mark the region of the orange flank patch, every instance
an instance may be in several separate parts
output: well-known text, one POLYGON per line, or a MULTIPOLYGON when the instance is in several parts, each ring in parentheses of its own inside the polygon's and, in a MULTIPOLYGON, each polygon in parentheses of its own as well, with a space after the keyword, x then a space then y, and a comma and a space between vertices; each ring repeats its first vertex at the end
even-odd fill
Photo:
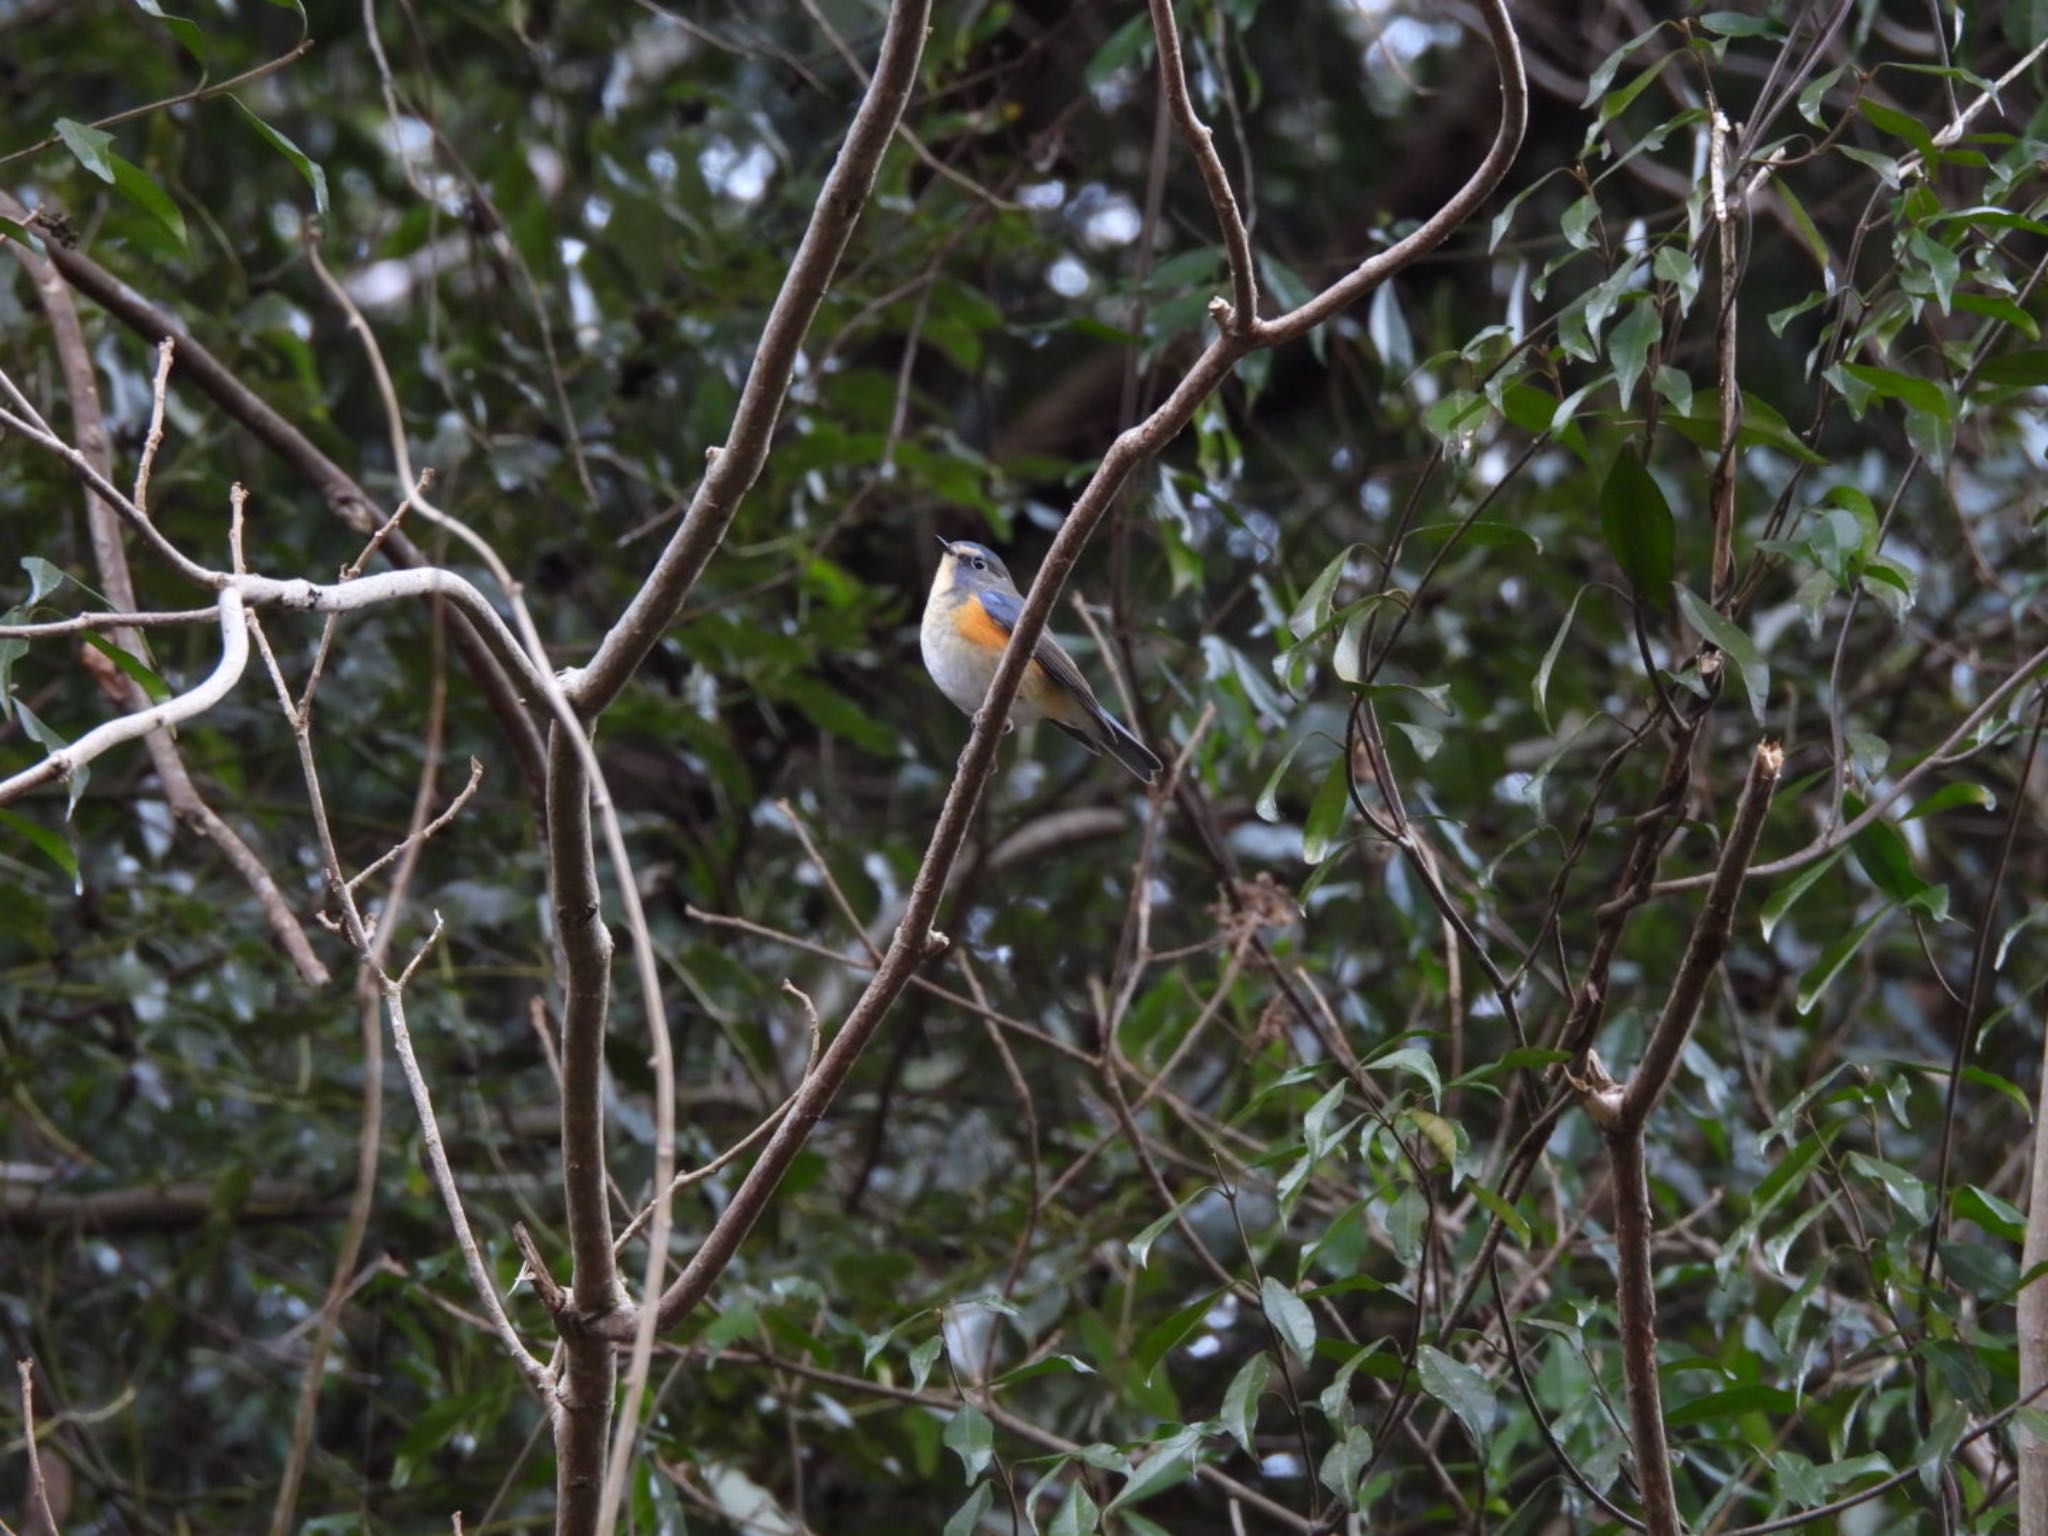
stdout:
MULTIPOLYGON (((1041 663, 1034 659, 1027 667, 1019 693, 1048 716, 1073 723, 1085 718, 1085 711, 1066 689, 1059 686, 1041 663)), ((961 602, 956 610, 955 625, 958 636, 968 644, 990 653, 991 663, 1008 642, 1011 633, 996 623, 978 598, 972 597, 961 602)))
POLYGON ((958 635, 969 644, 988 650, 998 652, 1007 645, 1010 633, 995 622, 978 597, 970 597, 958 605, 955 622, 958 635))

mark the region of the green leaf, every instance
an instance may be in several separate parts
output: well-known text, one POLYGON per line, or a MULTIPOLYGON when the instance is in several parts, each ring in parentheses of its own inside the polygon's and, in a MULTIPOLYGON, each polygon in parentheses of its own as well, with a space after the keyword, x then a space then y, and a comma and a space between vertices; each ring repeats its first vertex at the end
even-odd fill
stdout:
POLYGON ((1062 1373, 1085 1375, 1099 1375, 1094 1366, 1070 1353, 1055 1353, 1027 1363, 996 1377, 996 1385, 1009 1386, 1049 1374, 1062 1373))
POLYGON ((1297 640, 1306 639, 1330 619, 1334 591, 1357 545, 1346 546, 1326 564, 1304 593, 1289 616, 1288 627, 1297 640))
POLYGON ((1401 1047, 1377 1056, 1362 1064, 1367 1071, 1389 1070, 1406 1072, 1422 1078, 1428 1087, 1433 1105, 1440 1105, 1442 1092, 1441 1078, 1433 1058, 1424 1050, 1414 1047, 1401 1047))
POLYGON ((2024 1212, 1994 1194, 1975 1185, 1965 1185, 1956 1191, 1952 1204, 1956 1217, 1973 1221, 1992 1235, 2016 1244, 2024 1242, 2026 1222, 2024 1212))
POLYGON ((1349 808, 1349 763, 1341 751, 1331 765, 1314 796, 1304 825, 1302 857, 1310 865, 1322 864, 1333 849, 1349 808))
MULTIPOLYGON (((1812 467, 1825 467, 1829 461, 1811 448, 1793 432, 1780 413, 1766 401, 1747 391, 1742 391, 1743 413, 1737 441, 1741 447, 1769 446, 1812 467)), ((1721 423, 1718 415, 1674 414, 1664 418, 1669 426, 1693 443, 1711 452, 1718 452, 1721 440, 1721 423)))
POLYGON ((944 1343, 943 1334, 936 1334, 910 1350, 909 1361, 914 1387, 922 1392, 929 1378, 933 1367, 944 1343))
POLYGON ((1620 402, 1624 410, 1629 407, 1633 392, 1646 367, 1649 350, 1662 334, 1656 304, 1643 300, 1634 304, 1608 338, 1608 354, 1614 370, 1620 402))
POLYGON ((1272 1367, 1272 1356, 1262 1351, 1249 1357, 1234 1375, 1225 1393, 1220 1414, 1221 1424, 1247 1455, 1255 1455, 1253 1440, 1260 1398, 1269 1380, 1272 1367))
POLYGON ((1344 1133, 1330 1129, 1331 1120, 1341 1107, 1348 1085, 1340 1080, 1320 1097, 1304 1116, 1302 1122, 1303 1140, 1309 1159, 1321 1160, 1344 1133))
POLYGON ((1182 1307, 1154 1326, 1141 1338, 1132 1358, 1143 1380, 1149 1384, 1163 1359, 1196 1328, 1214 1303, 1217 1292, 1211 1291, 1182 1307))
MULTIPOLYGON (((1685 250, 1675 245, 1667 245, 1659 248, 1653 260, 1652 273, 1658 280, 1671 285, 1678 299, 1681 316, 1689 313, 1701 286, 1700 270, 1685 250)), ((1690 413, 1691 390, 1689 380, 1684 391, 1685 405, 1674 403, 1674 408, 1682 416, 1690 413)))
POLYGON ((967 1499, 948 1520, 943 1528, 942 1536, 973 1536, 979 1528, 982 1518, 991 1505, 993 1495, 990 1483, 978 1483, 967 1499))
POLYGON ((1397 1261, 1404 1270, 1413 1268, 1421 1259, 1421 1237, 1428 1218, 1428 1201, 1413 1183, 1404 1183, 1398 1196, 1389 1204, 1384 1217, 1384 1224, 1397 1261))
POLYGON ((58 118, 54 125, 57 134, 79 162, 92 174, 112 186, 115 180, 115 174, 109 159, 109 149, 113 141, 111 134, 67 118, 58 118))
POLYGON ((1763 905, 1760 918, 1762 936, 1767 944, 1779 923, 1801 897, 1846 855, 1847 849, 1839 849, 1802 871, 1789 882, 1775 890, 1763 905))
POLYGON ((1929 130, 1917 120, 1900 111, 1884 106, 1867 96, 1861 96, 1857 102, 1858 110, 1880 131, 1903 140, 1926 159, 1933 159, 1939 154, 1929 130))
POLYGON ((80 867, 75 850, 64 835, 13 811, 0 807, 0 827, 9 828, 32 845, 70 879, 74 895, 82 895, 83 889, 80 867))
MULTIPOLYGON (((2041 332, 2038 323, 2012 299, 1999 295, 1989 295, 1959 290, 1954 296, 1955 308, 1994 320, 2015 330, 2031 341, 2039 341, 2041 332)), ((1981 370, 1977 378, 1982 380, 1981 370)))
MULTIPOLYGON (((1901 834, 1890 822, 1880 817, 1857 833, 1851 841, 1851 850, 1864 873, 1882 893, 1897 903, 1917 906, 1940 921, 1947 917, 1947 888, 1924 881, 1914 869, 1911 854, 1901 834)), ((1845 817, 1852 820, 1862 815, 1866 805, 1854 792, 1844 792, 1843 803, 1845 817)))
POLYGON ((784 677, 774 688, 775 694, 794 706, 820 730, 847 741, 877 756, 895 758, 902 754, 902 742, 894 727, 875 711, 857 704, 821 679, 803 674, 784 677))
POLYGON ((1433 728, 1405 721, 1396 721, 1392 724, 1409 742, 1418 757, 1425 762, 1431 761, 1441 748, 1444 740, 1443 733, 1433 728))
POLYGON ((1808 82, 1798 95, 1796 106, 1801 116, 1816 127, 1824 126, 1820 111, 1820 107, 1827 92, 1833 88, 1843 72, 1843 66, 1838 66, 1808 82))
POLYGON ((1954 421, 1955 404, 1949 391, 1942 385, 1928 379, 1866 364, 1844 363, 1839 366, 1841 372, 1863 384, 1875 395, 1898 400, 1910 410, 1922 411, 1945 422, 1954 421))
POLYGON ((1141 1270, 1146 1266, 1151 1248, 1158 1239, 1193 1203, 1211 1190, 1212 1186, 1204 1184, 1186 1196, 1166 1214, 1148 1225, 1136 1236, 1128 1241, 1126 1246, 1133 1260, 1141 1270))
POLYGON ((1746 1384, 1724 1390, 1702 1394, 1676 1406, 1667 1413, 1667 1423, 1673 1427, 1684 1427, 1736 1418, 1755 1412, 1784 1415, 1796 1412, 1798 1402, 1789 1391, 1760 1384, 1746 1384))
POLYGON ((1100 1510, 1088 1492, 1083 1478, 1077 1475, 1069 1481, 1066 1494, 1049 1528, 1048 1536, 1090 1536, 1099 1529, 1100 1510))
POLYGON ((1348 1416, 1350 1384, 1358 1369, 1388 1341, 1377 1339, 1351 1353, 1319 1396, 1318 1405, 1325 1416, 1336 1427, 1348 1416))
POLYGON ((173 36, 193 57, 204 63, 207 51, 204 34, 198 26, 190 20, 172 15, 162 9, 157 0, 133 0, 140 10, 162 21, 173 36))
POLYGON ((30 592, 23 608, 32 608, 58 590, 69 579, 62 569, 46 559, 38 556, 23 556, 19 563, 30 579, 30 592))
MULTIPOLYGON (((25 734, 49 755, 64 751, 70 743, 42 720, 23 699, 15 699, 12 706, 25 734)), ((88 766, 81 765, 74 768, 68 779, 68 795, 66 817, 67 823, 89 781, 90 773, 88 766)))
POLYGON ((1317 1334, 1316 1323, 1308 1304, 1275 1277, 1267 1275, 1261 1284, 1261 1301, 1264 1314, 1280 1339, 1305 1367, 1312 1358, 1317 1334))
POLYGON ((1590 586, 1582 585, 1575 594, 1559 627, 1545 652, 1532 683, 1532 691, 1535 705, 1546 731, 1552 727, 1547 710, 1547 693, 1551 677, 1575 618, 1577 607, 1590 586))
POLYGON ((1816 259, 1823 275, 1836 271, 1834 258, 1826 240, 1804 206, 1790 189, 1785 178, 1781 177, 1777 181, 1775 189, 1791 217, 1795 228, 1816 259))
POLYGON ((1723 36, 1739 38, 1778 35, 1780 29, 1771 19, 1742 12, 1719 11, 1704 13, 1695 18, 1696 24, 1704 30, 1723 36))
POLYGON ((328 189, 324 169, 309 157, 290 139, 263 119, 238 98, 230 94, 228 98, 267 141, 295 166, 313 192, 316 212, 323 217, 329 213, 328 189))
POLYGON ((1567 207, 1560 218, 1560 232, 1568 244, 1578 250, 1591 250, 1597 243, 1591 232, 1591 227, 1599 212, 1598 202, 1591 194, 1580 197, 1567 207))
POLYGON ((1745 631, 1700 599, 1680 583, 1672 583, 1681 609, 1691 626, 1732 661, 1736 667, 1756 719, 1761 724, 1765 718, 1770 685, 1770 671, 1759 650, 1745 631))
POLYGON ((972 1484, 993 1459, 993 1425, 987 1415, 972 1403, 963 1402, 954 1412, 947 1424, 943 1436, 943 1444, 959 1457, 965 1470, 965 1481, 972 1484))
POLYGON ((1363 682, 1365 672, 1363 651, 1366 629, 1376 604, 1360 603, 1344 623, 1332 655, 1332 670, 1340 681, 1350 684, 1363 682))
POLYGON ((159 675, 139 659, 96 632, 86 631, 82 637, 83 641, 106 657, 120 670, 138 685, 153 702, 160 702, 171 697, 172 691, 159 675))
POLYGON ((1199 1426, 1188 1426, 1181 1429, 1155 1446, 1150 1454, 1131 1474, 1125 1486, 1106 1509, 1111 1513, 1186 1481, 1193 1473, 1195 1456, 1199 1448, 1201 1430, 1199 1426))
POLYGON ((1988 359, 1976 372, 1977 383, 1997 386, 2030 387, 2048 385, 2048 350, 2015 351, 1988 359))
POLYGON ((1296 755, 1309 738, 1305 737, 1291 745, 1266 780, 1255 801, 1255 813, 1264 821, 1271 823, 1280 820, 1280 812, 1277 803, 1277 794, 1283 778, 1296 755))
POLYGON ((1451 1409, 1461 1422, 1475 1445, 1483 1449, 1494 1420, 1497 1405, 1491 1388, 1482 1372, 1424 1343, 1415 1351, 1418 1380, 1424 1391, 1451 1409))
POLYGON ((1372 1443, 1370 1435, 1361 1425, 1351 1425, 1325 1456, 1318 1473, 1319 1479, 1346 1508, 1356 1508, 1360 1500, 1359 1482, 1372 1461, 1372 1443))
POLYGON ((1796 1011, 1803 1016, 1809 1013, 1826 989, 1883 919, 1897 908, 1888 902, 1884 907, 1833 942, 1800 980, 1795 1000, 1796 1011))
POLYGON ((1916 1222, 1925 1222, 1930 1214, 1929 1187, 1920 1177, 1893 1163, 1853 1150, 1848 1154, 1847 1165, 1851 1170, 1882 1184, 1895 1204, 1916 1222))
POLYGON ((1424 425, 1433 435, 1449 444, 1454 443, 1476 430, 1484 419, 1488 404, 1485 397, 1466 389, 1456 389, 1448 392, 1433 403, 1424 413, 1424 425))
POLYGON ((1675 568, 1675 529, 1671 511, 1660 487, 1644 466, 1633 446, 1625 446, 1617 455, 1600 492, 1599 507, 1602 532, 1608 546, 1639 597, 1661 605, 1661 595, 1672 580, 1675 568))
POLYGON ((1474 1198, 1501 1222, 1515 1237, 1518 1243, 1526 1248, 1531 1242, 1532 1232, 1528 1221, 1504 1198, 1475 1179, 1466 1186, 1474 1198))
POLYGON ((1603 98, 1600 103, 1598 118, 1603 122, 1610 121, 1627 109, 1660 74, 1672 59, 1680 55, 1677 49, 1660 56, 1627 85, 1603 98))
POLYGON ((1140 12, 1121 26, 1093 56, 1084 68, 1084 81, 1091 91, 1098 88, 1120 69, 1150 57, 1154 42, 1154 34, 1147 14, 1140 12))
POLYGON ((182 214, 170 197, 143 171, 118 155, 110 153, 114 185, 121 194, 153 219, 170 234, 181 250, 187 247, 186 227, 182 214))
POLYGON ((1655 37, 1661 27, 1652 27, 1617 47, 1602 61, 1589 78, 1586 93, 1579 106, 1590 107, 1603 97, 1621 65, 1632 54, 1655 37))

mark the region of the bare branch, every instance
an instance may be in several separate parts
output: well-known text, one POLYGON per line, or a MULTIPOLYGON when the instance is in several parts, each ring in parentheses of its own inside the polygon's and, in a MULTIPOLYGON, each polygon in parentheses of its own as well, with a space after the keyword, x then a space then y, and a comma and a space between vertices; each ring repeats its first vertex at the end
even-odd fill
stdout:
POLYGON ((260 623, 253 628, 282 711, 293 732, 313 824, 331 890, 340 907, 346 931, 381 996, 404 1077, 415 1106, 430 1173, 447 1212, 472 1285, 486 1309, 492 1331, 530 1387, 546 1402, 554 1385, 553 1373, 524 1346, 507 1313, 471 1228, 405 1016, 403 986, 383 971, 380 958, 396 925, 387 922, 382 935, 373 937, 348 887, 326 807, 312 746, 310 722, 295 704, 260 623))
MULTIPOLYGON (((201 1226, 222 1216, 218 1186, 200 1181, 79 1192, 51 1192, 43 1185, 0 1181, 0 1230, 15 1235, 66 1230, 103 1235, 176 1231, 201 1226)), ((295 1222, 309 1224, 335 1216, 338 1210, 318 1189, 293 1181, 257 1179, 226 1218, 237 1223, 295 1222)))
MULTIPOLYGON (((1502 78, 1504 113, 1493 149, 1477 174, 1422 228, 1278 322, 1263 323, 1244 335, 1220 334, 1209 343, 1165 401, 1141 422, 1118 435, 1077 498, 1032 583, 958 765, 896 934, 869 983, 734 1198, 661 1300, 659 1326, 672 1327, 701 1300, 733 1257, 817 1122, 823 1117, 859 1056, 918 967, 947 944, 930 926, 996 760, 997 747, 1033 649, 1084 546, 1135 472, 1166 447, 1249 350, 1298 336, 1440 242, 1499 183, 1519 144, 1526 115, 1526 88, 1517 41, 1503 0, 1490 0, 1485 9, 1502 78)), ((580 701, 609 698, 611 671, 598 671, 603 652, 574 684, 580 701)), ((606 645, 628 628, 656 580, 651 580, 606 645)), ((650 632, 630 658, 607 665, 628 667, 654 642, 650 632)), ((688 521, 670 551, 684 542, 688 521)))
POLYGON ((153 379, 151 417, 142 452, 138 463, 132 498, 137 508, 146 512, 150 473, 163 439, 163 427, 169 379, 175 354, 175 338, 166 335, 159 344, 157 368, 153 379))
POLYGON ((1500 80, 1502 113, 1496 136, 1485 158, 1469 179, 1435 214, 1389 249, 1365 260, 1352 272, 1291 312, 1258 324, 1256 334, 1261 343, 1272 344, 1297 338, 1351 305, 1441 244, 1453 231, 1471 217, 1502 181, 1518 152, 1527 121, 1528 87, 1518 39, 1504 0, 1483 0, 1481 7, 1500 80))
POLYGON ((224 654, 213 672, 196 686, 165 701, 102 724, 63 749, 49 754, 40 762, 0 782, 0 804, 5 804, 41 785, 64 780, 112 748, 204 713, 220 702, 238 682, 246 666, 249 646, 244 604, 240 592, 231 587, 221 593, 219 612, 224 654))
MULTIPOLYGON (((48 259, 70 284, 152 345, 175 336, 180 370, 314 489, 344 522, 367 537, 381 520, 381 510, 365 489, 204 346, 173 312, 153 304, 82 252, 55 240, 47 243, 48 259)), ((530 700, 535 694, 514 684, 517 674, 504 671, 505 653, 471 628, 479 614, 465 606, 451 637, 504 734, 537 801, 544 774, 541 738, 520 693, 530 700)), ((394 565, 416 569, 428 563, 421 551, 401 535, 393 535, 385 548, 394 565)), ((0 215, 24 223, 32 214, 14 197, 0 190, 0 215)))
MULTIPOLYGON (((169 732, 150 732, 142 740, 169 808, 181 824, 207 837, 250 890, 275 938, 304 982, 317 988, 329 981, 329 970, 313 949, 292 906, 259 855, 207 801, 194 781, 175 741, 169 732)), ((71 409, 74 434, 85 460, 105 479, 112 480, 112 457, 103 422, 96 372, 70 290, 50 262, 16 246, 16 255, 30 276, 50 328, 71 409)), ((88 536, 105 598, 119 609, 134 610, 138 601, 114 506, 89 490, 85 498, 88 536)), ((136 510, 142 512, 151 464, 162 439, 162 422, 172 358, 169 339, 161 347, 153 386, 151 423, 136 477, 136 510)), ((102 691, 125 709, 147 709, 150 699, 136 680, 110 667, 101 679, 102 691)), ((148 660, 148 648, 135 626, 115 625, 110 638, 114 645, 148 660)), ((196 612, 200 618, 218 621, 218 605, 196 612)))
MULTIPOLYGON (((1798 852, 1755 866, 1748 871, 1752 879, 1792 873, 1817 861, 1875 823, 1931 770, 1948 765, 1952 752, 2019 689, 2048 670, 2048 648, 2042 648, 2013 670, 1930 752, 1888 782, 1887 787, 1874 794, 1861 813, 1808 844, 1798 852)), ((1710 885, 1716 877, 1714 871, 1656 882, 1647 893, 1654 898, 1710 885)))
POLYGON ((686 601, 763 466, 800 349, 863 210, 883 154, 896 131, 916 79, 930 13, 930 0, 893 0, 874 73, 835 164, 822 185, 810 222, 764 327, 724 446, 710 451, 710 463, 684 519, 647 578, 584 668, 569 675, 566 688, 579 710, 595 714, 617 695, 686 601))
MULTIPOLYGON (((186 92, 126 109, 95 120, 89 127, 100 129, 179 106, 229 93, 290 66, 306 55, 314 47, 314 39, 303 36, 294 47, 285 53, 223 80, 202 85, 186 92)), ((1 166, 39 153, 60 143, 59 135, 51 134, 22 148, 0 156, 1 166)), ((16 222, 28 222, 25 216, 16 222)))
POLYGON ((203 608, 149 612, 110 612, 81 614, 66 619, 19 625, 0 625, 0 639, 38 639, 59 637, 70 634, 108 630, 180 627, 217 621, 218 605, 211 605, 203 608))
POLYGON ((347 881, 347 888, 351 891, 394 860, 414 851, 430 840, 458 814, 479 788, 483 774, 483 765, 478 759, 471 757, 469 778, 443 811, 431 821, 414 828, 397 844, 347 881))
POLYGON ((1757 747, 1710 889, 1662 1011, 1626 1088, 1618 1130, 1640 1131, 1665 1088, 1698 1015, 1706 987, 1727 948, 1735 908, 1783 766, 1783 749, 1767 742, 1757 747))
POLYGON ((17 1361, 23 1428, 23 1434, 28 1466, 28 1504, 31 1517, 37 1524, 31 1528, 51 1536, 57 1536, 59 1526, 51 1504, 49 1489, 42 1466, 34 1413, 34 1366, 28 1358, 22 1358, 17 1361))
POLYGON ((1719 453, 1709 486, 1713 534, 1709 600, 1716 605, 1726 602, 1733 573, 1733 531, 1736 509, 1736 474, 1743 405, 1737 367, 1736 325, 1741 276, 1736 218, 1728 195, 1726 161, 1732 129, 1717 104, 1705 129, 1709 142, 1710 206, 1718 235, 1718 304, 1716 328, 1716 350, 1719 373, 1720 423, 1719 453))
POLYGON ((1243 334, 1258 321, 1258 292, 1249 235, 1225 169, 1214 146, 1212 130, 1199 118, 1191 99, 1180 40, 1171 0, 1148 0, 1158 51, 1160 84, 1177 129, 1198 164, 1223 240, 1232 288, 1232 301, 1228 310, 1215 313, 1220 328, 1228 334, 1243 334))
POLYGON ((1609 1135, 1618 1277, 1617 1305, 1637 1483, 1643 1504, 1643 1529, 1651 1536, 1681 1536, 1661 1405, 1656 1356, 1656 1320, 1652 1265, 1652 1234, 1643 1139, 1639 1130, 1609 1135))

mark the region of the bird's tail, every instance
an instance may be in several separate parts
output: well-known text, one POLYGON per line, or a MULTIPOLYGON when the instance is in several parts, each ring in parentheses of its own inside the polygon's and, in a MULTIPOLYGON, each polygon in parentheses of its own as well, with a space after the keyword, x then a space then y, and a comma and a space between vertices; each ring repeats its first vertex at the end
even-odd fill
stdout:
POLYGON ((1098 709, 1094 716, 1098 743, 1140 780, 1150 785, 1162 771, 1163 763, 1138 737, 1107 711, 1098 709))

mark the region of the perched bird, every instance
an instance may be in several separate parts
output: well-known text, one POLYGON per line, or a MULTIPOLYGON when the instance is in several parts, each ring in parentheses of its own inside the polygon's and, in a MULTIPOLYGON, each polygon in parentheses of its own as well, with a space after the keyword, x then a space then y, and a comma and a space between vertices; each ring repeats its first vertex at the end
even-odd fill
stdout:
MULTIPOLYGON (((1023 599, 1000 557, 978 542, 939 540, 943 552, 922 618, 921 639, 922 656, 934 681, 954 704, 971 715, 978 713, 1023 606, 1023 599)), ((1015 722, 1044 718, 1098 755, 1104 749, 1143 782, 1152 783, 1162 768, 1161 760, 1099 702, 1074 662, 1048 633, 1040 635, 1011 710, 1015 722)))

